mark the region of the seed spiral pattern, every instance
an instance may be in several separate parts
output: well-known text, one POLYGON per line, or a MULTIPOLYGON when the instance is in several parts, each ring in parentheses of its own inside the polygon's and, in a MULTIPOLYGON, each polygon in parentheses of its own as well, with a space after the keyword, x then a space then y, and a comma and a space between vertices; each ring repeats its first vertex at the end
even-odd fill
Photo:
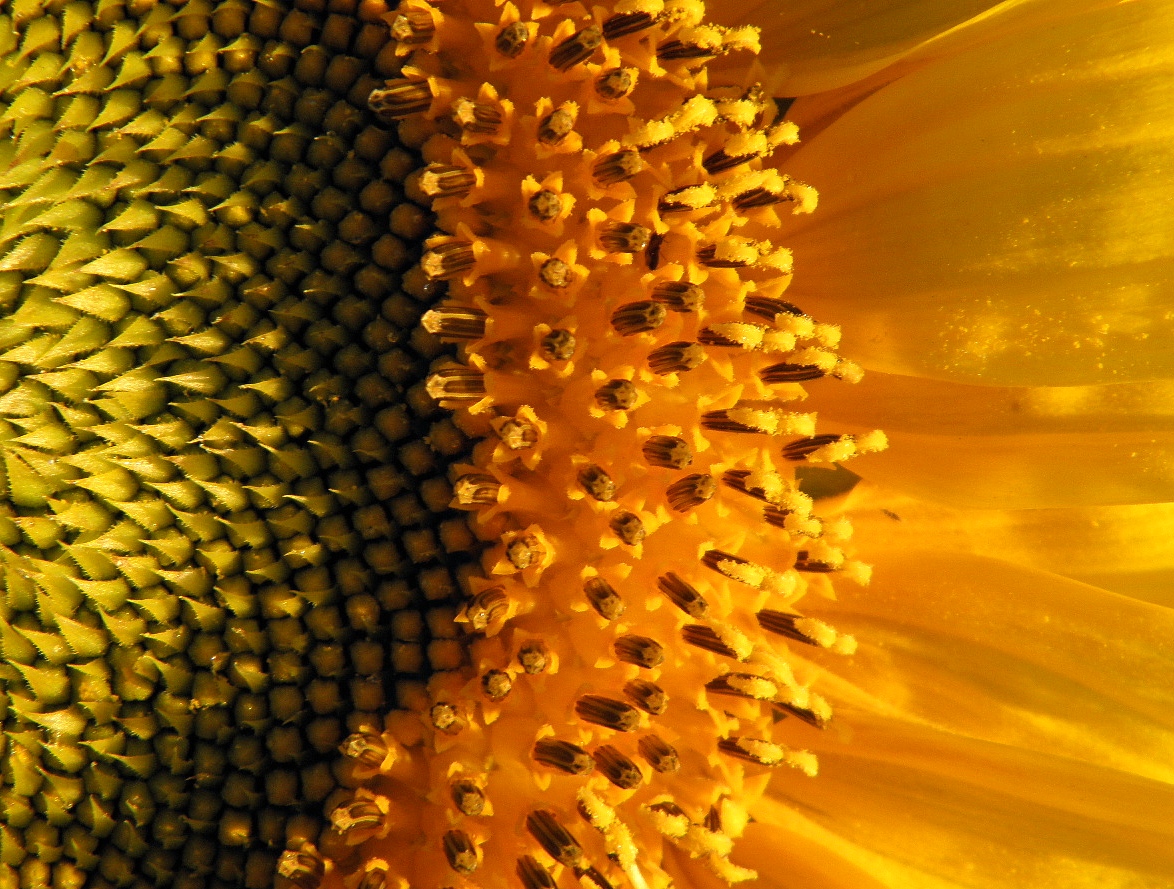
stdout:
POLYGON ((706 25, 697 0, 625 0, 612 4, 406 0, 389 20, 404 66, 368 100, 427 161, 409 180, 409 194, 431 200, 438 224, 419 265, 435 287, 437 304, 422 319, 425 329, 461 346, 460 360, 438 363, 427 388, 479 442, 468 464, 453 469, 454 506, 466 510, 487 551, 460 619, 468 631, 471 668, 436 675, 412 712, 393 714, 383 734, 354 734, 343 747, 364 787, 334 814, 324 849, 286 858, 284 874, 303 889, 317 886, 324 852, 346 886, 555 886, 570 873, 584 885, 668 886, 663 842, 733 883, 755 876, 729 859, 734 841, 773 767, 818 771, 802 740, 830 719, 830 707, 810 686, 810 648, 851 656, 856 641, 799 610, 803 595, 831 595, 832 577, 865 584, 869 571, 846 555, 847 521, 820 517, 796 480, 796 467, 837 462, 886 445, 881 432, 855 436, 817 432, 814 413, 794 409, 813 388, 858 380, 860 369, 837 356, 838 328, 812 319, 782 298, 792 273, 791 254, 770 240, 782 213, 810 212, 816 194, 770 166, 772 155, 798 138, 758 86, 709 76, 711 59, 757 50, 757 32, 706 25))
POLYGON ((400 276, 419 256, 412 246, 426 231, 426 211, 404 200, 402 178, 420 163, 366 107, 367 96, 398 66, 381 3, 325 2, 0 1, 0 642, 0 888, 270 889, 281 853, 317 838, 340 790, 337 747, 352 731, 381 726, 383 713, 431 672, 462 663, 451 600, 478 545, 449 501, 443 461, 462 455, 467 441, 424 392, 423 376, 443 347, 417 326, 424 292, 400 276))

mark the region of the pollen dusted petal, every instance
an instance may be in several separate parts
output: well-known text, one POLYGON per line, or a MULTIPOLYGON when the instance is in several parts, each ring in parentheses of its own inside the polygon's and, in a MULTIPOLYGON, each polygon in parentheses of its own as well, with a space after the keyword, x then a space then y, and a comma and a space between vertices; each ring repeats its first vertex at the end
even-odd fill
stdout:
POLYGON ((389 718, 389 730, 409 757, 364 764, 375 791, 423 801, 402 807, 387 834, 333 857, 329 885, 357 886, 359 860, 387 861, 389 883, 428 886, 458 872, 483 889, 550 889, 570 870, 585 887, 667 889, 676 852, 730 882, 754 876, 728 860, 769 767, 787 765, 813 775, 817 766, 800 735, 826 726, 831 710, 807 685, 805 656, 818 648, 850 656, 851 637, 792 609, 809 587, 828 593, 831 580, 866 578, 849 557, 845 523, 820 520, 796 479, 796 467, 881 448, 879 436, 817 429, 815 411, 797 413, 786 405, 859 376, 834 353, 839 331, 780 298, 792 279, 792 256, 777 236, 780 216, 813 209, 815 192, 764 165, 798 134, 761 87, 704 74, 706 60, 758 49, 755 31, 710 26, 698 1, 622 0, 585 11, 581 4, 500 4, 478 0, 429 5, 415 0, 391 24, 405 62, 400 78, 372 91, 372 108, 386 117, 403 112, 401 134, 421 146, 426 165, 410 178, 413 196, 431 199, 436 225, 417 273, 437 297, 423 323, 428 332, 460 345, 459 359, 436 362, 426 388, 479 443, 469 464, 452 468, 453 504, 469 512, 491 582, 472 579, 459 621, 468 629, 467 663, 433 677, 425 694, 389 718))

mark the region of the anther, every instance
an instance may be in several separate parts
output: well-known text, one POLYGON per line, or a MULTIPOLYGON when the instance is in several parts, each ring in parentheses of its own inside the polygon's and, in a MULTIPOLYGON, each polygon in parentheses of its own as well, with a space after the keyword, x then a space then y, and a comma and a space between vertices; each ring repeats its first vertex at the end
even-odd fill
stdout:
POLYGON ((661 215, 702 209, 711 205, 716 198, 716 193, 713 187, 706 184, 682 187, 665 193, 658 201, 657 209, 661 215))
POLYGON ((588 600, 597 613, 605 619, 611 621, 620 617, 623 613, 625 607, 623 601, 613 587, 600 577, 596 576, 588 579, 584 584, 584 592, 588 600))
POLYGON ((762 369, 757 373, 763 381, 768 384, 811 381, 826 376, 825 371, 815 365, 808 365, 785 363, 779 363, 762 369))
POLYGON ((609 502, 614 500, 616 495, 616 485, 609 475, 600 467, 594 464, 589 464, 579 471, 577 479, 581 488, 596 501, 603 502, 609 502))
POLYGON ((564 40, 554 47, 549 57, 549 63, 559 71, 567 71, 576 64, 586 61, 595 51, 603 41, 603 32, 598 26, 590 26, 577 32, 564 40))
POLYGON ((534 675, 545 672, 549 665, 550 659, 549 651, 541 641, 533 641, 521 647, 518 654, 518 660, 526 673, 534 675))
POLYGON ((556 815, 548 810, 537 809, 526 817, 526 828, 531 835, 553 859, 569 867, 578 867, 583 857, 583 850, 570 832, 559 823, 556 815))
POLYGON ((483 675, 481 682, 483 692, 491 701, 498 702, 505 699, 510 693, 512 689, 512 680, 507 672, 499 670, 490 670, 483 675))
POLYGON ((789 444, 783 448, 782 453, 787 460, 800 461, 816 451, 830 444, 837 443, 849 437, 835 434, 821 434, 800 439, 789 444))
POLYGON ((601 225, 598 231, 598 240, 601 247, 610 254, 637 253, 645 250, 651 236, 651 232, 647 227, 638 224, 612 221, 607 221, 601 225))
POLYGON ((624 543, 630 546, 635 546, 641 543, 645 538, 647 533, 642 521, 637 515, 627 511, 620 510, 613 513, 609 521, 609 526, 613 533, 624 543))
POLYGON ((612 783, 622 789, 631 790, 639 786, 643 781, 643 776, 638 766, 630 759, 616 748, 610 745, 603 745, 595 750, 592 755, 601 773, 612 783))
POLYGON ((625 149, 600 157, 594 164, 592 173, 595 180, 599 185, 606 186, 614 185, 632 178, 644 168, 644 162, 637 150, 633 149, 625 149))
POLYGON ((570 265, 555 256, 544 261, 539 269, 538 276, 541 283, 554 290, 566 289, 572 281, 572 273, 570 265))
POLYGON ((699 344, 686 341, 677 341, 654 349, 648 356, 648 363, 651 370, 655 373, 662 376, 672 373, 684 373, 694 369, 704 363, 707 357, 705 351, 699 344))
POLYGON ((590 866, 585 869, 577 869, 575 872, 580 884, 585 889, 615 889, 614 885, 594 866, 590 866))
POLYGON ((466 272, 476 264, 476 258, 472 243, 460 240, 451 240, 446 243, 435 245, 426 252, 421 259, 420 266, 428 277, 433 280, 447 280, 466 272))
POLYGON ((477 632, 482 632, 495 622, 501 619, 507 613, 509 606, 509 599, 502 587, 492 587, 481 592, 471 600, 465 609, 464 614, 470 629, 477 632))
POLYGON ((368 99, 368 107, 382 119, 389 121, 397 120, 429 109, 434 98, 427 81, 421 81, 405 79, 395 79, 387 82, 383 88, 373 90, 368 99))
POLYGON ((615 101, 624 98, 630 94, 635 86, 637 78, 637 70, 633 68, 616 68, 602 73, 595 79, 594 84, 595 91, 602 99, 615 101))
POLYGON ((655 668, 664 662, 665 654, 663 646, 652 638, 636 635, 624 635, 616 639, 613 645, 618 660, 644 668, 655 668))
POLYGON ((459 873, 467 875, 472 873, 477 869, 478 863, 477 849, 468 834, 461 830, 454 829, 445 832, 442 838, 442 845, 446 859, 453 870, 459 873))
POLYGON ((805 313, 795 305, 785 301, 761 296, 747 296, 744 308, 745 312, 773 322, 778 315, 788 315, 798 317, 804 317, 805 313))
POLYGON ((573 334, 565 329, 554 329, 544 336, 540 345, 541 354, 547 361, 566 361, 572 357, 576 346, 576 340, 573 334))
POLYGON ((657 329, 662 325, 667 315, 665 308, 659 303, 651 300, 643 300, 637 302, 629 303, 621 306, 614 311, 611 317, 611 323, 614 330, 622 336, 629 336, 657 329))
POLYGON ((591 772, 593 768, 592 758, 583 748, 569 742, 548 738, 537 740, 532 750, 532 756, 539 764, 573 775, 582 775, 591 772))
POLYGON ((542 189, 532 195, 527 204, 528 211, 537 221, 548 222, 556 218, 562 211, 562 200, 556 193, 546 189, 542 189))
POLYGON ((617 410, 626 411, 631 409, 635 406, 637 399, 637 391, 634 385, 628 380, 611 380, 595 391, 595 401, 602 410, 617 410))
POLYGON ((453 119, 461 129, 467 133, 482 135, 494 134, 498 132, 504 120, 502 108, 497 104, 481 102, 476 102, 466 99, 459 99, 453 105, 453 119))
POLYGON ((451 400, 476 401, 485 396, 486 392, 483 373, 474 369, 460 365, 453 364, 441 368, 427 379, 426 390, 429 396, 438 400, 451 400))
POLYGON ((786 749, 769 741, 756 739, 734 737, 720 740, 717 747, 724 753, 746 762, 767 766, 775 766, 785 763, 788 758, 786 749))
POLYGON ((396 16, 391 25, 391 35, 401 46, 417 46, 429 42, 435 34, 435 26, 432 17, 426 9, 408 7, 406 11, 396 16))
POLYGON ((435 729, 449 735, 457 734, 466 727, 467 721, 457 710, 453 705, 441 702, 434 705, 430 711, 430 722, 435 729))
POLYGON ((641 738, 638 744, 638 749, 641 755, 657 773, 674 773, 680 769, 680 761, 676 750, 670 745, 655 734, 650 734, 641 738))
POLYGON ((379 830, 384 823, 387 816, 387 810, 379 805, 378 798, 373 799, 357 799, 334 809, 330 816, 333 827, 344 835, 366 831, 379 830))
POLYGON ((644 12, 634 12, 630 13, 617 13, 610 16, 603 22, 602 29, 604 38, 610 41, 645 30, 653 26, 657 19, 651 14, 644 12))
POLYGON ((628 732, 636 729, 640 722, 639 712, 629 704, 599 695, 585 695, 576 700, 575 709, 577 715, 585 721, 618 731, 628 732))
POLYGON ((682 638, 689 644, 727 657, 738 658, 737 652, 718 636, 716 632, 708 625, 686 625, 682 630, 682 638))
POLYGON ((454 781, 450 788, 451 798, 454 804, 461 813, 468 816, 480 816, 485 809, 487 802, 483 789, 475 782, 469 779, 459 779, 454 781))
POLYGON ((524 534, 511 541, 506 550, 506 556, 510 563, 518 570, 524 570, 532 565, 539 563, 545 554, 545 550, 537 537, 530 534, 524 534))
POLYGON ((645 250, 645 262, 648 268, 654 271, 659 267, 660 257, 660 251, 665 239, 665 234, 661 233, 653 233, 645 250))
POLYGON ((467 196, 476 184, 477 178, 473 170, 461 166, 453 165, 431 164, 423 170, 419 177, 418 184, 424 195, 432 199, 447 198, 462 198, 467 196))
POLYGON ((703 303, 703 291, 696 283, 663 281, 653 287, 651 297, 671 310, 682 313, 696 312, 703 303))
POLYGON ((477 308, 453 304, 441 306, 425 313, 421 320, 422 325, 427 331, 445 339, 456 340, 475 340, 485 337, 487 317, 486 313, 477 308))
POLYGON ((498 53, 507 58, 512 59, 517 58, 524 50, 530 38, 529 28, 523 22, 514 22, 501 29, 495 37, 495 47, 498 53))
POLYGON ((657 584, 660 592, 666 596, 682 611, 695 619, 703 619, 708 611, 708 603, 696 589, 673 572, 668 572, 658 578, 657 584))
POLYGON ((380 736, 363 732, 349 735, 339 747, 340 752, 346 757, 355 761, 368 768, 379 768, 386 762, 391 750, 380 736))
POLYGON ((325 875, 325 861, 311 843, 303 842, 300 849, 284 851, 278 860, 277 874, 293 882, 300 889, 318 889, 325 875))
POLYGON ((795 570, 811 573, 832 573, 838 570, 839 566, 824 560, 814 559, 805 551, 801 551, 796 554, 795 562, 793 566, 795 570))
POLYGON ((752 674, 744 673, 728 673, 710 681, 706 685, 706 690, 712 693, 759 700, 769 700, 779 693, 777 686, 769 680, 752 674))
POLYGON ((387 867, 386 863, 377 861, 368 861, 364 868, 365 872, 355 889, 386 889, 387 883, 387 867))
POLYGON ((557 885, 546 868, 531 856, 526 855, 517 860, 517 874, 523 885, 524 889, 556 889, 557 885))
POLYGON ((662 715, 666 712, 669 698, 667 694, 661 687, 650 681, 642 679, 633 679, 626 683, 624 687, 625 696, 641 709, 650 714, 656 716, 662 715))
POLYGON ((526 450, 532 448, 538 441, 538 430, 530 422, 516 418, 511 418, 502 422, 495 427, 496 433, 505 446, 511 450, 526 450))
POLYGON ((703 474, 695 474, 684 477, 671 485, 665 490, 670 505, 675 511, 684 513, 712 499, 717 489, 716 483, 711 476, 703 474))
POLYGON ((577 116, 577 109, 572 104, 569 108, 565 105, 556 109, 546 116, 539 124, 537 131, 537 137, 542 144, 549 146, 556 146, 573 131, 577 116))
POLYGON ((454 498, 457 506, 464 507, 492 506, 499 502, 501 483, 493 476, 483 473, 468 473, 458 478, 453 486, 454 498))
POLYGON ((683 41, 676 39, 663 42, 657 46, 657 59, 662 62, 675 61, 688 61, 709 58, 715 55, 719 48, 707 43, 699 43, 683 41))
POLYGON ((642 453, 645 459, 650 465, 673 469, 682 469, 690 465, 693 460, 692 448, 683 439, 673 436, 656 435, 649 438, 642 447, 642 453))

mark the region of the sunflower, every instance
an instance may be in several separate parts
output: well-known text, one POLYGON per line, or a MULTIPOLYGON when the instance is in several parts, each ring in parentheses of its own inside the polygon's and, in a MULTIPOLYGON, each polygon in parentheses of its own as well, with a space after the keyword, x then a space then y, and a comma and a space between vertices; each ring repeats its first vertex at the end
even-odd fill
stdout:
POLYGON ((5 744, 0 878, 14 886, 269 886, 397 886, 697 885, 751 879, 778 886, 1165 886, 1170 878, 1170 783, 1169 450, 1161 408, 1171 352, 1164 235, 1169 3, 936 3, 857 11, 847 4, 725 4, 711 26, 697 3, 626 0, 604 10, 572 4, 223 3, 13 3, 5 69, 4 381, 5 744), (802 95, 783 119, 769 95, 802 95))

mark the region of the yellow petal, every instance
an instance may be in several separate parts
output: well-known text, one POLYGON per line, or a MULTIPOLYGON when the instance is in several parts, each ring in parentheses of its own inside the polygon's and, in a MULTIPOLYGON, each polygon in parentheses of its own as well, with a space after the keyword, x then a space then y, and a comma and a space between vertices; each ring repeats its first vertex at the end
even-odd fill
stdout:
POLYGON ((797 96, 838 88, 873 74, 924 42, 998 5, 997 0, 804 0, 782 3, 772 0, 735 0, 712 4, 711 12, 717 21, 727 24, 753 24, 762 28, 762 50, 758 60, 767 68, 777 95, 797 96))
POLYGON ((788 243, 802 262, 791 292, 796 302, 844 328, 843 351, 869 368, 905 374, 1013 385, 1063 385, 1159 378, 1174 374, 1174 349, 1170 349, 1174 280, 1174 105, 1169 98, 1174 66, 1174 5, 1169 0, 1146 0, 1097 8, 1086 4, 1032 3, 961 30, 949 53, 936 44, 899 63, 902 77, 886 71, 848 97, 832 95, 793 109, 798 122, 821 120, 829 108, 851 106, 784 162, 789 173, 821 190, 820 213, 792 219, 788 243))

